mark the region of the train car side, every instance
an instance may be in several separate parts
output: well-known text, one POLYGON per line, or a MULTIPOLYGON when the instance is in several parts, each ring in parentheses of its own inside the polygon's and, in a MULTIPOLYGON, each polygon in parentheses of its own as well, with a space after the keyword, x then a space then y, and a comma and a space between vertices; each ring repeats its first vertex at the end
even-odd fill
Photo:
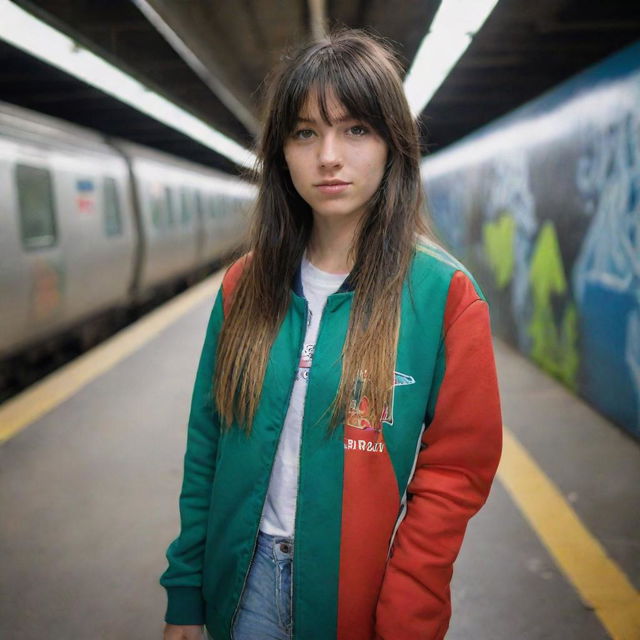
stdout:
POLYGON ((240 247, 248 224, 248 212, 256 190, 243 181, 172 156, 123 141, 107 140, 98 133, 11 105, 0 103, 0 187, 4 196, 0 205, 0 354, 1 374, 18 355, 53 351, 61 340, 73 334, 89 344, 127 316, 135 317, 142 309, 193 282, 240 247))
POLYGON ((131 292, 137 301, 146 300, 160 287, 178 279, 183 278, 221 260, 242 242, 247 225, 246 211, 253 197, 253 189, 237 179, 165 154, 119 141, 114 143, 128 160, 134 188, 133 199, 136 205, 140 238, 140 257, 131 292))
POLYGON ((46 118, 26 116, 23 112, 4 104, 0 110, 0 180, 3 195, 0 219, 0 296, 3 302, 0 337, 0 357, 4 357, 34 342, 56 334, 96 313, 126 304, 131 284, 135 239, 131 204, 126 195, 129 187, 127 166, 123 158, 96 136, 71 126, 63 128, 46 118))

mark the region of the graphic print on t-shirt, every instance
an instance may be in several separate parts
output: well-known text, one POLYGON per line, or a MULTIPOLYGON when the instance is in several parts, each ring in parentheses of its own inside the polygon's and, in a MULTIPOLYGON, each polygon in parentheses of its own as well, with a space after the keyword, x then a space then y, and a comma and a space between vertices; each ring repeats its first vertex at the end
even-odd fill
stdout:
POLYGON ((297 380, 301 380, 308 381, 315 345, 314 343, 305 343, 301 355, 297 376, 297 380))

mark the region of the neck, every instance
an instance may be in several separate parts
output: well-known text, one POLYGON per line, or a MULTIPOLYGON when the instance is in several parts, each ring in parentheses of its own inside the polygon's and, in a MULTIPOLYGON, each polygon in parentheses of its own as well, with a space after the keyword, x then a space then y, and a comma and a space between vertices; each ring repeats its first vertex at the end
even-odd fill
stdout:
POLYGON ((330 273, 349 273, 353 266, 354 256, 349 255, 354 241, 358 220, 341 220, 337 219, 331 220, 324 219, 314 214, 314 221, 310 239, 307 248, 307 259, 316 267, 330 273))

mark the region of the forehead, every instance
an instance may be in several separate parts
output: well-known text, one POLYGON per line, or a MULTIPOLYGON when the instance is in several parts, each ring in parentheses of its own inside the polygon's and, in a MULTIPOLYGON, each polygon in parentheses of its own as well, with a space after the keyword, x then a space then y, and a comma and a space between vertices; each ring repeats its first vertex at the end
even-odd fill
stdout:
POLYGON ((303 102, 297 115, 299 120, 317 120, 321 119, 330 124, 334 122, 346 119, 350 116, 349 112, 343 104, 336 97, 333 91, 329 90, 322 94, 316 90, 313 90, 308 93, 306 98, 303 102))

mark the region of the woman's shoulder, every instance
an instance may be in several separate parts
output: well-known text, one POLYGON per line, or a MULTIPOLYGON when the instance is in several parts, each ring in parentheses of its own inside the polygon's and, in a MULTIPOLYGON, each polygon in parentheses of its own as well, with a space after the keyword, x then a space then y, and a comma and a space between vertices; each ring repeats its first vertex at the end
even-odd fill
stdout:
POLYGON ((231 264, 227 269, 223 277, 223 286, 228 285, 233 285, 237 282, 251 258, 251 252, 247 252, 235 260, 231 264))
POLYGON ((416 285, 429 285, 430 289, 434 284, 446 288, 450 294, 456 289, 465 289, 467 294, 485 300, 483 292, 468 268, 441 245, 434 240, 424 236, 418 236, 415 245, 415 254, 412 269, 412 279, 416 285))
POLYGON ((222 280, 222 294, 224 305, 225 317, 228 313, 233 295, 233 294, 242 275, 251 258, 251 253, 249 252, 244 254, 234 261, 227 269, 222 280))

